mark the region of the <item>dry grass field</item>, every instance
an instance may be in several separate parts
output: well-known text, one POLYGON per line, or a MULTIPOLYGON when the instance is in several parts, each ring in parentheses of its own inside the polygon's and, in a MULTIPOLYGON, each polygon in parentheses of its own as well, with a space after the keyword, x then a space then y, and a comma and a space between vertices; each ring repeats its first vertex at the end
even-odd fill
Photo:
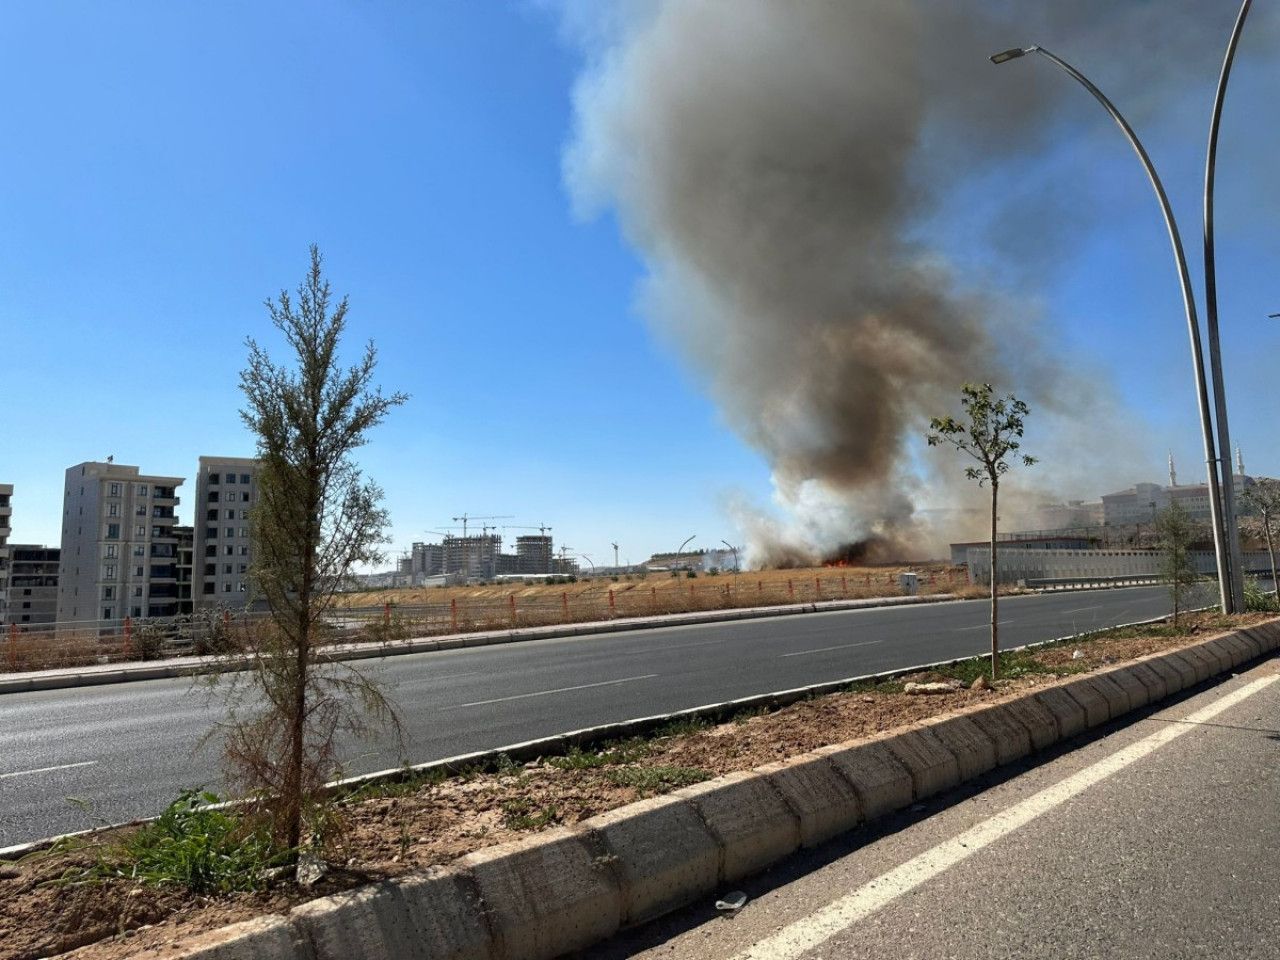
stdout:
POLYGON ((900 595, 899 574, 909 569, 920 575, 919 593, 953 593, 968 588, 965 570, 940 564, 861 567, 826 567, 696 575, 658 573, 617 577, 580 578, 572 583, 528 583, 518 581, 469 586, 386 589, 344 594, 339 603, 353 614, 383 619, 389 625, 400 624, 403 631, 433 633, 550 624, 708 610, 900 595))

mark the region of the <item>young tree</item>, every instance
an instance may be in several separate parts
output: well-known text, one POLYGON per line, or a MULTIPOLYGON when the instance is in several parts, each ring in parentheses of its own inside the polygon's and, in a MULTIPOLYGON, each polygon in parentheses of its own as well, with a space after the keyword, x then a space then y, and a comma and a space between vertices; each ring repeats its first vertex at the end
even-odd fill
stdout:
POLYGON ((265 302, 271 319, 292 350, 291 362, 278 364, 250 337, 248 365, 240 375, 246 402, 240 416, 256 436, 260 464, 257 499, 250 514, 255 554, 250 573, 255 587, 270 607, 271 623, 259 641, 251 676, 265 703, 252 718, 230 724, 225 749, 233 777, 262 797, 276 838, 295 851, 301 846, 304 814, 335 769, 334 746, 337 735, 367 733, 369 718, 399 727, 394 709, 379 689, 358 672, 331 659, 319 644, 325 615, 356 565, 379 561, 388 518, 378 486, 364 479, 352 456, 389 412, 408 398, 399 392, 386 397, 371 383, 377 356, 371 341, 358 364, 344 369, 337 358, 349 304, 345 297, 334 305, 317 246, 310 247, 310 267, 293 300, 287 291, 265 302))
POLYGON ((1173 626, 1177 628, 1186 590, 1197 582, 1199 576, 1190 557, 1191 546, 1200 534, 1200 530, 1185 509, 1175 502, 1155 516, 1155 528, 1159 542, 1161 576, 1168 584, 1173 605, 1173 626))
POLYGON ((989 485, 991 498, 990 525, 990 593, 991 671, 994 680, 999 674, 997 541, 999 479, 1010 469, 1011 460, 1030 467, 1037 461, 1033 457, 1017 454, 1024 431, 1024 418, 1030 413, 1027 404, 1012 395, 997 398, 991 384, 969 384, 962 386, 962 405, 966 414, 961 420, 949 416, 931 418, 927 441, 930 446, 949 444, 977 461, 978 465, 965 468, 965 475, 982 486, 989 485))
POLYGON ((1273 588, 1280 599, 1280 579, 1277 579, 1277 568, 1275 548, 1275 540, 1280 537, 1280 481, 1263 478, 1255 481, 1253 485, 1245 489, 1239 498, 1248 516, 1248 524, 1250 531, 1262 536, 1268 548, 1273 588))

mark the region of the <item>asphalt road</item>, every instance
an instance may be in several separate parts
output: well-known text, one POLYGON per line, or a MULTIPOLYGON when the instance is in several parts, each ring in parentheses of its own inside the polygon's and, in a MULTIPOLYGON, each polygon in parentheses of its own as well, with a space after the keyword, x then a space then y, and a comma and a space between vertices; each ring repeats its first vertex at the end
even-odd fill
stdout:
POLYGON ((1280 954, 1280 773, 1280 660, 1275 659, 1138 720, 1104 729, 1103 735, 970 784, 889 821, 873 832, 858 831, 816 850, 800 854, 742 885, 751 898, 735 917, 717 917, 711 900, 627 933, 579 958, 594 960, 927 960, 1091 960, 1106 957, 1134 960, 1270 960, 1280 954))
MULTIPOLYGON (((817 683, 985 652, 989 647, 986 601, 961 602, 834 612, 544 640, 363 661, 359 666, 387 683, 403 714, 407 762, 423 762, 581 728, 817 683)), ((219 784, 217 745, 196 746, 225 714, 222 692, 209 693, 186 678, 0 696, 0 846, 156 813, 184 787, 219 784)), ((1153 587, 1015 597, 1002 601, 1002 644, 1012 646, 1161 615, 1169 609, 1166 590, 1153 587)), ((350 745, 344 752, 349 775, 397 765, 401 760, 385 741, 350 745)))

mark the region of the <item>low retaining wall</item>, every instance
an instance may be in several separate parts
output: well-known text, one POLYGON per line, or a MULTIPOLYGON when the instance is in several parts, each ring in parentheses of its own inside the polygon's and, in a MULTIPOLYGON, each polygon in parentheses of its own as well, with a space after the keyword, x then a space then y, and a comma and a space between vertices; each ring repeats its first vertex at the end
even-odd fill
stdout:
POLYGON ((303 904, 284 916, 272 915, 213 931, 148 956, 178 960, 543 960, 599 942, 623 927, 640 923, 712 893, 785 857, 953 787, 997 767, 1136 710, 1280 648, 1279 620, 1031 691, 1011 701, 963 709, 893 733, 821 749, 749 772, 732 774, 514 842, 473 853, 451 864, 303 904))

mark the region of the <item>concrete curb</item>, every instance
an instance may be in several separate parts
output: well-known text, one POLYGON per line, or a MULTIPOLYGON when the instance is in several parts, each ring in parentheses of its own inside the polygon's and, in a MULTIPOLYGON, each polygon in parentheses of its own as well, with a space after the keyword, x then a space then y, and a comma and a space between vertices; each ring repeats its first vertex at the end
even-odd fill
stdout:
POLYGON ((270 916, 201 935, 164 954, 174 960, 238 960, 252 956, 286 960, 366 960, 449 958, 460 960, 546 960, 600 941, 619 930, 718 891, 725 884, 765 868, 798 849, 893 812, 1002 764, 1155 701, 1153 677, 1161 679, 1164 697, 1280 648, 1280 619, 1264 625, 1067 680, 999 704, 975 705, 878 738, 828 747, 749 772, 738 773, 603 814, 571 828, 557 828, 524 840, 467 855, 450 868, 438 868, 298 906, 286 916, 270 916))
MULTIPOLYGON (((707 611, 529 628, 334 646, 332 661, 349 661, 549 639, 557 639, 603 634, 820 613, 963 601, 951 594, 852 599, 707 611)), ((193 662, 191 658, 182 658, 180 662, 147 662, 103 670, 33 671, 31 675, 0 674, 0 695, 232 672, 242 669, 249 662, 243 657, 218 658, 210 657, 193 662)))

